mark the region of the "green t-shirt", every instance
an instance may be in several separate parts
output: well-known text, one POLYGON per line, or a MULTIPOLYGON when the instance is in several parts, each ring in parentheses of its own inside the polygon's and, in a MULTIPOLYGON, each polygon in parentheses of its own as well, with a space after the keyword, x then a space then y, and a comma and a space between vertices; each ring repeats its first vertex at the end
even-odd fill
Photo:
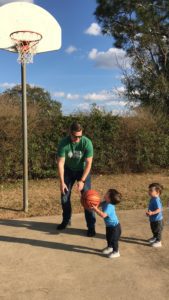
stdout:
POLYGON ((83 170, 85 166, 85 159, 89 157, 93 157, 93 147, 92 143, 90 139, 84 136, 82 136, 82 137, 78 143, 73 143, 71 140, 70 136, 66 136, 68 137, 63 138, 59 144, 57 154, 58 157, 65 157, 65 166, 66 166, 70 169, 76 171, 83 170))

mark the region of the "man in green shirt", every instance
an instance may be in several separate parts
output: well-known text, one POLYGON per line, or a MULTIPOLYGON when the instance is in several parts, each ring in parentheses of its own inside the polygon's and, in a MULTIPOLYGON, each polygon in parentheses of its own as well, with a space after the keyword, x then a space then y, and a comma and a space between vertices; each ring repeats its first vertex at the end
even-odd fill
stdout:
MULTIPOLYGON (((70 135, 62 139, 58 147, 57 156, 58 170, 60 182, 61 200, 62 207, 63 213, 63 218, 62 223, 57 226, 57 229, 60 230, 65 229, 70 222, 72 210, 71 209, 71 203, 70 199, 71 195, 71 191, 74 184, 77 180, 77 186, 78 190, 82 193, 87 190, 91 189, 91 183, 90 172, 92 164, 93 156, 93 147, 92 143, 90 139, 82 135, 82 129, 81 125, 77 122, 73 122, 70 127, 70 135)), ((95 215, 93 211, 85 210, 85 216, 88 229, 87 234, 89 236, 95 236, 95 221, 96 223, 95 215)))

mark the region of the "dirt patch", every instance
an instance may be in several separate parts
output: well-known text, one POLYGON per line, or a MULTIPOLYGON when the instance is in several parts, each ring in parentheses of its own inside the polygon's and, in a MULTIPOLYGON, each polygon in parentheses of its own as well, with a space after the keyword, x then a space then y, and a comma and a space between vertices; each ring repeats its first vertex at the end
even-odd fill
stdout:
MULTIPOLYGON (((58 180, 51 179, 47 180, 29 180, 29 211, 26 215, 22 210, 23 205, 22 200, 22 181, 11 182, 0 183, 0 217, 8 219, 11 218, 15 218, 35 216, 55 215, 61 213, 60 198, 59 184, 58 180)), ((108 188, 115 188, 121 192, 123 196, 123 201, 121 205, 119 205, 118 209, 129 209, 146 208, 148 200, 147 187, 151 182, 159 182, 164 185, 164 191, 162 195, 163 203, 165 207, 169 196, 168 173, 160 173, 156 174, 134 174, 106 175, 92 176, 92 188, 98 190, 102 196, 108 188)), ((74 187, 72 195, 72 204, 74 213, 79 213, 83 211, 82 207, 79 200, 79 194, 74 187)))

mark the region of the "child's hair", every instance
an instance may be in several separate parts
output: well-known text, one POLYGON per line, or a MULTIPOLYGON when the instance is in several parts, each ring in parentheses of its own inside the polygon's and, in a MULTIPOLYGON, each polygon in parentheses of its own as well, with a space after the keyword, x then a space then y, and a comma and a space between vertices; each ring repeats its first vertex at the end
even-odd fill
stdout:
POLYGON ((161 194, 163 190, 163 186, 161 184, 157 183, 153 183, 149 185, 149 189, 155 189, 156 192, 160 192, 158 193, 161 194))
POLYGON ((122 199, 122 196, 117 190, 113 189, 109 189, 108 192, 110 199, 110 203, 115 205, 120 203, 122 199))

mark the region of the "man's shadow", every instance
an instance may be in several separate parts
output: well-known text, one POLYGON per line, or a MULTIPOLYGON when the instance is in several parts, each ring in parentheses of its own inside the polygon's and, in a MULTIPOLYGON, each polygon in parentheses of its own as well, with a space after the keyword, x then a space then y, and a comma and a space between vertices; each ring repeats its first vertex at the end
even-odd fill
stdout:
MULTIPOLYGON (((47 234, 53 235, 57 235, 61 233, 64 234, 77 235, 82 236, 86 236, 88 230, 84 229, 71 227, 68 226, 66 229, 62 230, 57 230, 57 224, 55 223, 39 222, 35 221, 19 220, 13 220, 1 219, 0 221, 0 225, 8 226, 13 227, 22 227, 27 229, 32 230, 43 232, 47 234)), ((146 240, 138 238, 129 237, 121 236, 120 238, 120 242, 135 244, 146 246, 149 246, 149 244, 146 240)), ((97 232, 94 238, 102 239, 106 240, 105 234, 99 233, 97 232)))
MULTIPOLYGON (((68 226, 66 229, 62 230, 57 230, 57 228, 58 224, 54 223, 40 222, 35 221, 19 220, 13 220, 1 219, 0 221, 0 225, 15 227, 21 227, 26 228, 32 230, 44 232, 44 233, 53 235, 57 235, 61 233, 69 234, 71 235, 75 235, 86 236, 87 234, 87 229, 76 228, 68 226)), ((97 233, 96 234, 95 238, 104 239, 105 239, 105 234, 97 233)))
POLYGON ((103 257, 100 250, 84 246, 68 244, 59 243, 55 242, 38 240, 25 238, 21 238, 8 236, 0 236, 0 241, 4 242, 13 243, 25 244, 37 247, 41 247, 50 249, 61 250, 65 251, 76 252, 85 254, 85 253, 93 255, 99 255, 103 257))

